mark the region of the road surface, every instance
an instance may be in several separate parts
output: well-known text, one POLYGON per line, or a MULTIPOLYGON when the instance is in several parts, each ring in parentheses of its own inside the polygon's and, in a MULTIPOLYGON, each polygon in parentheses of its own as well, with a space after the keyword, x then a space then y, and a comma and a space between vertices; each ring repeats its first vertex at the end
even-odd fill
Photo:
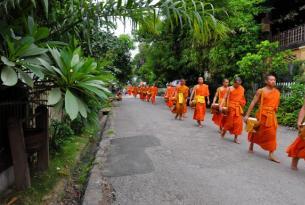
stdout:
POLYGON ((216 126, 212 123, 210 114, 207 115, 203 128, 198 128, 192 118, 193 111, 189 110, 187 119, 183 121, 176 121, 162 100, 158 98, 157 105, 153 105, 129 97, 123 99, 121 105, 114 110, 114 132, 109 151, 107 155, 107 161, 104 165, 103 174, 108 177, 116 192, 116 198, 115 205, 219 205, 258 205, 293 205, 305 205, 305 170, 304 161, 300 161, 300 171, 290 171, 290 160, 285 153, 286 146, 290 144, 295 137, 296 132, 283 127, 278 130, 278 147, 276 155, 281 161, 280 165, 267 160, 267 153, 255 145, 255 154, 247 153, 248 144, 245 132, 242 136, 240 145, 234 144, 232 136, 227 135, 225 139, 220 138, 216 126))

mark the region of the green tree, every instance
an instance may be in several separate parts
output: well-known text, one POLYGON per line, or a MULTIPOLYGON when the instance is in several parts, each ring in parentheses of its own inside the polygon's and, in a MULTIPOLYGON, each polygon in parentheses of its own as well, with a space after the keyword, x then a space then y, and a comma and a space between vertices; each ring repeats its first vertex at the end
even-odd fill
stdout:
POLYGON ((247 80, 253 82, 262 82, 265 74, 269 73, 273 73, 277 74, 279 80, 280 78, 288 74, 288 62, 289 64, 288 58, 291 53, 289 50, 285 51, 280 51, 279 48, 278 42, 274 42, 272 43, 268 41, 263 41, 256 46, 256 52, 252 53, 249 53, 239 61, 236 63, 239 67, 239 71, 240 75, 244 77, 247 80))

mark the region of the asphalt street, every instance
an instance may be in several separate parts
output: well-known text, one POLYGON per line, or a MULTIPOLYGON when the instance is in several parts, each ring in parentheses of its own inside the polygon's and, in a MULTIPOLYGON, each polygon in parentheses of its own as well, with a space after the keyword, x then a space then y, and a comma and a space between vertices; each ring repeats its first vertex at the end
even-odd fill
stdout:
POLYGON ((160 97, 156 106, 127 96, 114 111, 114 132, 107 155, 107 160, 103 167, 103 174, 108 177, 116 192, 116 198, 115 205, 216 205, 270 205, 305 205, 305 164, 303 160, 299 163, 299 171, 290 171, 290 158, 286 157, 285 149, 297 135, 296 131, 283 127, 278 128, 278 147, 276 155, 282 163, 277 164, 267 160, 267 153, 257 146, 254 147, 256 153, 252 154, 247 153, 248 143, 245 131, 240 138, 241 145, 233 144, 233 136, 227 135, 225 139, 221 139, 216 127, 211 120, 211 115, 207 114, 203 128, 198 128, 192 118, 193 110, 188 110, 188 117, 183 121, 176 121, 160 97))

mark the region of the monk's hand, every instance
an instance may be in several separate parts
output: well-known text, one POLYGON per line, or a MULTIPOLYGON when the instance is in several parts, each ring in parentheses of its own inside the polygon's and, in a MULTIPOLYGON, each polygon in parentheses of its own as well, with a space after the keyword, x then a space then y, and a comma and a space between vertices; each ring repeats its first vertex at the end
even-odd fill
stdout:
POLYGON ((246 124, 249 117, 247 114, 243 119, 246 124))
POLYGON ((297 127, 298 125, 298 129, 300 132, 302 127, 303 127, 302 123, 298 123, 297 127))

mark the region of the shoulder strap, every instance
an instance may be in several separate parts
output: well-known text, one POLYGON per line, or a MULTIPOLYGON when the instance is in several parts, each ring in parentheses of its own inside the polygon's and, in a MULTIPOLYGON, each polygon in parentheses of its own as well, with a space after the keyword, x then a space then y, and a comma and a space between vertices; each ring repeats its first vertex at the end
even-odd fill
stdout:
POLYGON ((226 106, 229 106, 229 101, 230 91, 230 87, 228 87, 226 101, 226 106))
POLYGON ((259 120, 261 120, 262 112, 263 101, 264 97, 263 92, 263 88, 261 88, 260 90, 259 88, 260 95, 260 99, 259 114, 259 120))

